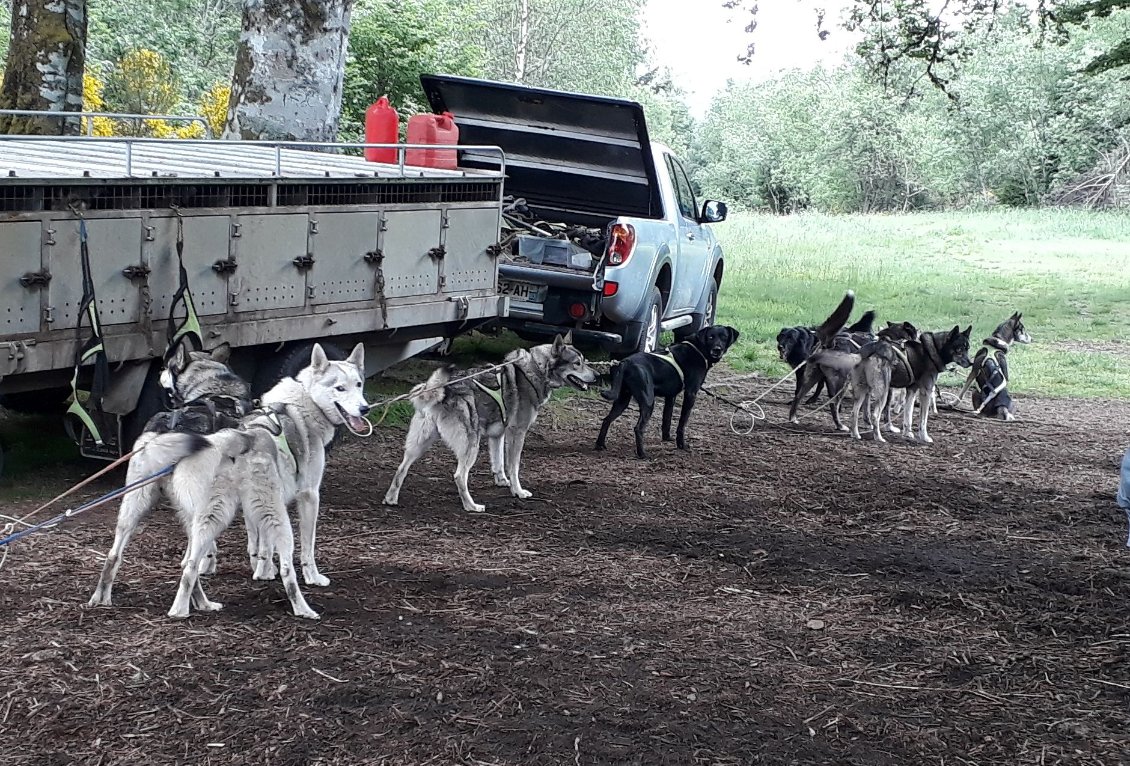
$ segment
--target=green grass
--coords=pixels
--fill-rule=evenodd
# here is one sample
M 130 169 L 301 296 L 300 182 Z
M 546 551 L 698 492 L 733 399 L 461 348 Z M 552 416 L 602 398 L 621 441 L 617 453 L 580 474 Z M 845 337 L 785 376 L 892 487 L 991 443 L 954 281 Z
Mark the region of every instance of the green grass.
M 744 333 L 732 361 L 739 368 L 761 370 L 778 377 L 788 370 L 777 358 L 775 338 L 781 327 L 822 322 L 849 287 L 856 292 L 856 316 L 873 307 L 882 321 L 908 320 L 929 331 L 973 324 L 974 347 L 1014 310 L 1021 310 L 1034 344 L 1013 349 L 1011 390 L 1057 396 L 1130 398 L 1130 231 L 1130 215 L 1056 210 L 1030 211 L 1000 210 L 992 212 L 854 216 L 797 215 L 788 217 L 742 214 L 715 228 L 728 256 L 717 321 L 735 326 Z

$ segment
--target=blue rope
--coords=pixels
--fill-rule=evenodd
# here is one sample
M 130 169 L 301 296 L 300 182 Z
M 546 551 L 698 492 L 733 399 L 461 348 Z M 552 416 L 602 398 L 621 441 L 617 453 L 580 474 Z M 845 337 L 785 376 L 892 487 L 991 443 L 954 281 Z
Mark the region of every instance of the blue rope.
M 68 510 L 54 517 L 12 534 L 0 540 L 0 546 L 5 546 L 12 542 L 21 539 L 41 530 L 55 525 L 68 518 L 79 515 L 87 510 L 124 495 L 131 491 L 171 473 L 175 468 L 177 464 L 172 464 L 149 476 L 112 491 L 100 497 L 89 501 L 73 509 Z

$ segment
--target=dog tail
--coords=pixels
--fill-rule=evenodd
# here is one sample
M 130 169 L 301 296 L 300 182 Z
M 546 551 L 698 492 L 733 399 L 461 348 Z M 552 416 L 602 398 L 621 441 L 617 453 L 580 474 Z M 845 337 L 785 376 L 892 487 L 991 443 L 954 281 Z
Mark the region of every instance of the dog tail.
M 821 350 L 811 356 L 810 360 L 810 364 L 815 364 L 832 368 L 842 372 L 849 372 L 855 368 L 861 361 L 861 355 L 857 353 L 852 353 L 830 350 Z
M 409 394 L 410 399 L 418 410 L 423 411 L 431 408 L 443 402 L 446 397 L 448 383 L 452 378 L 453 366 L 445 366 L 438 369 L 429 377 L 427 381 L 414 387 Z
M 608 401 L 614 402 L 619 399 L 621 393 L 623 373 L 622 364 L 618 364 L 611 370 L 612 379 L 611 388 L 600 392 L 601 397 Z
M 184 432 L 169 432 L 160 434 L 141 434 L 134 446 L 135 454 L 130 460 L 129 466 L 130 472 L 143 475 L 155 472 L 169 465 L 177 463 L 186 458 L 204 450 L 210 446 L 209 439 L 199 434 Z
M 873 310 L 867 310 L 858 321 L 846 328 L 847 332 L 854 332 L 872 334 L 873 330 L 873 325 L 876 318 L 876 312 Z
M 819 343 L 823 346 L 828 346 L 832 340 L 843 328 L 846 324 L 854 307 L 854 294 L 853 290 L 848 290 L 835 310 L 815 331 Z

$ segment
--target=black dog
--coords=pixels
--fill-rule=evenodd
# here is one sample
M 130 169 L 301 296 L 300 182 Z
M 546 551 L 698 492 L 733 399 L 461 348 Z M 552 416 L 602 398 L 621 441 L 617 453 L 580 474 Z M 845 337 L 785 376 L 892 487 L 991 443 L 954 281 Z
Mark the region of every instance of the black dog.
M 817 328 L 805 326 L 782 328 L 777 337 L 777 345 L 780 358 L 794 370 L 809 358 L 818 348 Z M 874 339 L 873 326 L 876 314 L 875 310 L 869 310 L 855 323 L 836 333 L 830 343 L 831 348 L 851 353 Z M 816 381 L 813 393 L 805 403 L 809 405 L 816 403 L 826 382 L 821 375 Z M 802 385 L 804 375 L 798 374 L 796 380 L 795 399 Z
M 685 430 L 691 411 L 708 372 L 738 339 L 739 331 L 727 326 L 712 326 L 699 331 L 688 340 L 672 345 L 668 354 L 640 352 L 627 357 L 615 368 L 611 390 L 601 392 L 602 396 L 613 403 L 612 409 L 603 421 L 595 447 L 598 451 L 606 448 L 606 438 L 611 423 L 624 413 L 633 398 L 641 411 L 635 429 L 637 458 L 646 459 L 643 443 L 643 432 L 652 414 L 657 396 L 664 398 L 662 439 L 671 442 L 671 427 L 675 397 L 682 393 L 682 406 L 676 436 L 676 444 L 679 449 L 686 449 Z

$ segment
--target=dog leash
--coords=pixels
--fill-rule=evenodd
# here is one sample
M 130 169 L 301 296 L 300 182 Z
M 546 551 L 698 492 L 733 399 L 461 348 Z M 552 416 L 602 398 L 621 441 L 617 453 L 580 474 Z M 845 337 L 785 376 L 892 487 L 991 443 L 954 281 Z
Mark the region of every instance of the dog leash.
M 72 518 L 120 497 L 142 487 L 162 479 L 175 469 L 176 464 L 170 464 L 153 474 L 112 491 L 72 509 L 67 510 L 51 518 L 30 526 L 26 529 L 10 533 L 0 540 L 0 547 L 4 547 L 15 541 L 56 525 L 67 519 Z M 14 525 L 8 524 L 9 529 Z
M 371 425 L 374 429 L 383 423 L 394 404 L 411 399 L 413 397 L 475 378 L 481 375 L 500 370 L 515 364 L 517 360 L 507 362 L 503 362 L 456 379 L 450 380 L 442 384 L 427 387 L 418 391 L 399 395 L 390 399 L 372 405 L 373 408 L 383 407 L 380 417 Z

